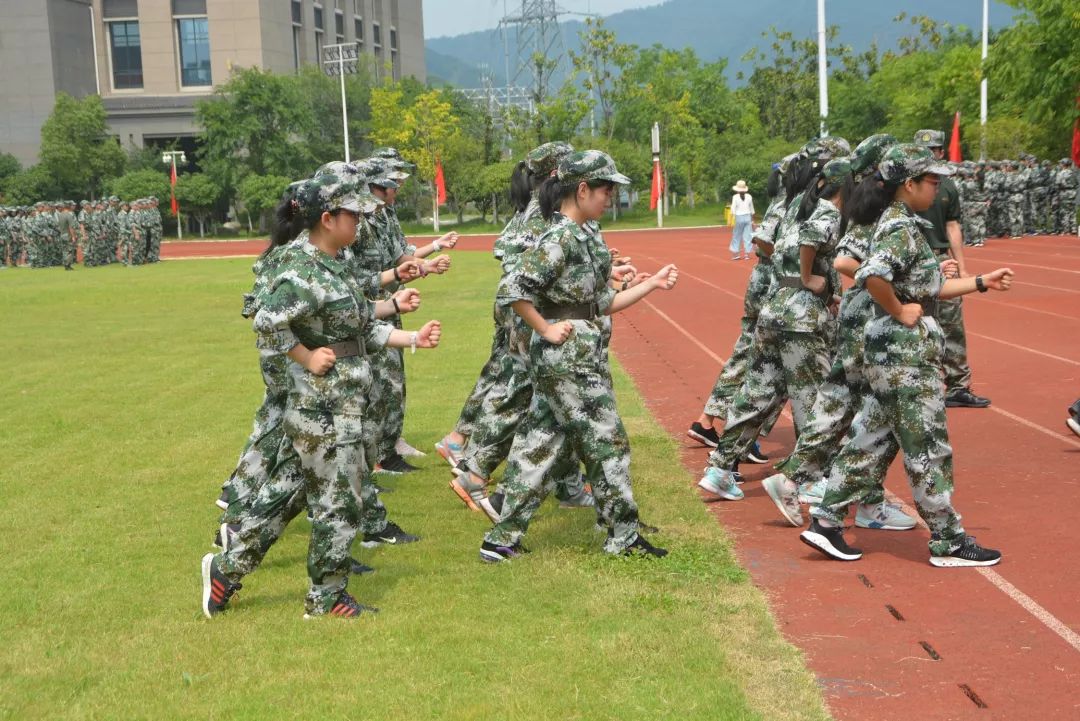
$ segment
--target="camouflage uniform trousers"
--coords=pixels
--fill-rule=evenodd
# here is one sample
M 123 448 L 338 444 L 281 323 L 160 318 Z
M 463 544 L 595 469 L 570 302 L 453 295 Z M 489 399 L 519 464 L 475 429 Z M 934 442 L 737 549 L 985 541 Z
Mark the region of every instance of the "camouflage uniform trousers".
M 891 366 L 867 365 L 864 370 L 869 389 L 833 464 L 822 504 L 811 511 L 814 516 L 841 526 L 851 504 L 872 502 L 883 482 L 886 471 L 899 450 L 903 451 L 904 463 L 917 511 L 931 531 L 930 550 L 933 555 L 944 555 L 956 549 L 964 535 L 960 517 L 953 508 L 951 498 L 953 489 L 952 450 L 949 444 L 940 369 L 935 367 Z
M 1059 234 L 1075 234 L 1077 231 L 1077 194 L 1075 190 L 1071 192 L 1059 192 L 1057 195 L 1057 207 L 1055 213 L 1055 231 Z
M 603 549 L 609 553 L 621 553 L 636 539 L 638 534 L 638 509 L 633 497 L 629 472 L 630 462 L 629 440 L 617 411 L 610 375 L 596 371 L 568 375 L 534 376 L 535 390 L 527 414 L 515 434 L 502 484 L 505 490 L 501 520 L 485 535 L 488 542 L 508 546 L 516 544 L 525 533 L 534 514 L 555 485 L 555 470 L 560 460 L 572 454 L 583 461 L 596 501 L 598 516 L 608 528 L 608 537 Z
M 963 299 L 959 297 L 951 299 L 939 299 L 936 317 L 945 337 L 945 345 L 942 361 L 946 391 L 948 393 L 970 388 L 972 376 L 972 372 L 967 360 L 966 337 L 962 311 Z
M 25 244 L 24 237 L 20 231 L 12 229 L 9 237 L 7 255 L 8 261 L 12 267 L 18 266 L 19 262 L 22 258 L 25 248 Z
M 402 350 L 386 347 L 370 355 L 373 379 L 371 394 L 370 415 L 377 430 L 377 460 L 381 460 L 393 454 L 395 445 L 403 430 L 405 407 L 405 379 Z M 400 328 L 400 320 L 395 318 L 394 325 Z
M 1048 188 L 1035 188 L 1030 191 L 1027 198 L 1026 209 L 1027 213 L 1025 220 L 1027 233 L 1042 233 L 1047 231 L 1052 227 L 1048 219 L 1049 214 L 1050 194 Z
M 251 507 L 241 518 L 241 528 L 228 550 L 219 557 L 218 566 L 234 583 L 256 569 L 269 549 L 285 529 L 289 515 L 299 509 L 298 498 L 305 498 L 312 517 L 312 527 L 308 555 L 308 572 L 311 583 L 305 602 L 307 611 L 327 612 L 348 582 L 351 546 L 359 530 L 362 503 L 361 479 L 369 473 L 361 416 L 289 408 L 284 417 L 284 429 L 296 454 L 296 462 L 286 463 L 258 492 Z
M 969 242 L 977 244 L 984 242 L 987 236 L 987 221 L 988 209 L 986 205 L 982 203 L 974 202 L 964 208 L 963 216 L 963 220 L 965 239 Z
M 1017 237 L 1024 235 L 1024 217 L 1025 197 L 1021 194 L 1011 194 L 1008 199 L 1008 204 L 1006 208 L 1007 224 L 1007 231 L 1010 236 Z
M 796 434 L 800 434 L 807 424 L 820 386 L 828 375 L 831 365 L 828 334 L 797 332 L 772 329 L 759 324 L 755 330 L 753 350 L 744 383 L 732 400 L 718 446 L 710 453 L 709 462 L 714 467 L 728 469 L 745 455 L 757 438 L 764 424 L 770 421 L 779 411 L 786 399 L 790 399 Z
M 132 230 L 131 265 L 141 265 L 146 263 L 146 230 L 139 229 L 139 237 L 134 236 L 136 231 Z
M 162 234 L 159 228 L 154 227 L 149 230 L 148 236 L 147 252 L 145 262 L 150 263 L 160 262 L 160 250 L 162 239 Z
M 509 308 L 495 304 L 494 319 L 495 326 L 490 354 L 482 369 L 474 387 L 463 406 L 454 430 L 467 438 L 472 435 L 478 419 L 482 417 L 482 407 L 485 396 L 494 391 L 494 386 L 500 379 L 500 374 L 506 372 L 501 368 L 506 358 L 507 333 L 506 329 L 507 319 L 505 314 L 514 312 Z

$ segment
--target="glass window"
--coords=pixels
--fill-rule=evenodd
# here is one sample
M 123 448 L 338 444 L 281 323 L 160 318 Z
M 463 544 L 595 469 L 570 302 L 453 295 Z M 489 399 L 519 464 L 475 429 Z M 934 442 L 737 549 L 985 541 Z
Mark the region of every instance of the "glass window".
M 353 0 L 354 15 L 362 15 L 363 10 L 362 9 L 362 0 Z
M 208 86 L 212 84 L 211 73 L 208 22 L 207 18 L 183 18 L 176 21 L 178 34 L 181 80 L 181 86 Z
M 292 9 L 291 7 L 292 15 L 292 23 L 295 25 L 302 25 L 302 6 L 300 0 L 292 0 Z
M 354 17 L 354 25 L 355 37 L 357 44 L 362 46 L 364 38 L 363 29 L 363 20 L 359 17 Z
M 321 30 L 325 29 L 324 22 L 323 9 L 321 5 L 314 5 L 314 25 L 317 30 Z
M 134 89 L 143 87 L 143 80 L 139 26 L 137 21 L 108 22 L 113 78 L 113 88 L 118 89 Z
M 335 16 L 335 30 L 338 38 L 337 42 L 339 43 L 344 42 L 345 29 L 344 16 L 340 11 L 336 11 Z
M 316 58 L 315 62 L 321 64 L 324 59 L 323 47 L 324 45 L 324 33 L 320 30 L 316 30 L 315 36 L 316 44 Z
M 372 23 L 373 37 L 373 44 L 377 46 L 381 45 L 381 29 L 379 23 Z
M 293 43 L 294 65 L 295 69 L 299 69 L 301 62 L 301 36 L 300 38 L 301 28 L 297 27 L 293 27 Z
M 397 32 L 395 28 L 390 28 L 390 45 L 391 49 L 397 49 L 398 45 L 397 44 Z

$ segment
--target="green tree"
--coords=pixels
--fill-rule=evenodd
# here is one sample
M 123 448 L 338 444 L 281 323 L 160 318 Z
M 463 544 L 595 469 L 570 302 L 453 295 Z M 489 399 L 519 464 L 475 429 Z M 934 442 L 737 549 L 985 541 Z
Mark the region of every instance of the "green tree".
M 584 30 L 579 33 L 580 49 L 569 53 L 573 67 L 582 77 L 582 87 L 595 102 L 595 107 L 598 112 L 596 133 L 610 141 L 615 131 L 615 110 L 618 99 L 617 77 L 636 59 L 636 47 L 619 43 L 614 32 L 606 27 L 602 18 L 586 18 Z
M 181 213 L 186 213 L 196 218 L 200 228 L 200 237 L 204 237 L 205 227 L 222 197 L 222 189 L 208 174 L 200 173 L 180 175 L 176 187 L 176 195 L 181 207 Z
M 19 173 L 23 168 L 15 156 L 9 153 L 4 152 L 0 152 L 0 182 L 7 178 Z
M 163 169 L 143 169 L 130 171 L 110 182 L 108 188 L 109 193 L 128 201 L 153 196 L 160 199 L 164 207 L 168 207 L 168 200 L 170 193 L 169 177 L 160 162 L 160 154 L 158 154 L 158 166 Z
M 248 175 L 240 184 L 238 191 L 238 196 L 248 220 L 248 228 L 252 231 L 253 219 L 256 227 L 262 232 L 269 215 L 276 207 L 284 190 L 291 181 L 283 176 L 268 176 Z
M 58 198 L 61 194 L 52 175 L 42 165 L 36 165 L 11 175 L 0 182 L 5 203 L 13 205 L 30 205 L 41 200 Z
M 108 134 L 105 111 L 99 96 L 93 94 L 78 101 L 64 92 L 57 93 L 53 111 L 42 126 L 40 154 L 42 168 L 52 176 L 61 193 L 83 197 L 98 197 L 105 181 L 122 173 L 125 162 L 125 155 L 116 140 Z

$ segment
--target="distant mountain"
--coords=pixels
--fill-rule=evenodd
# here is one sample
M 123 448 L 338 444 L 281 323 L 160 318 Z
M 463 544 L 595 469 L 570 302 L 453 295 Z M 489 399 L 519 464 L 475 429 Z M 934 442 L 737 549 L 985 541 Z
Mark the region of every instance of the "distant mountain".
M 816 0 L 752 0 L 746 3 L 729 0 L 670 0 L 664 4 L 620 12 L 605 18 L 605 25 L 615 32 L 620 42 L 646 46 L 657 44 L 676 49 L 692 47 L 704 61 L 728 58 L 728 77 L 735 85 L 737 72 L 751 69 L 739 59 L 753 47 L 766 48 L 766 40 L 760 36 L 772 26 L 794 32 L 798 38 L 816 35 Z M 980 32 L 982 3 L 976 0 L 826 0 L 827 24 L 840 26 L 838 43 L 851 45 L 856 51 L 863 51 L 875 40 L 880 49 L 895 48 L 898 38 L 913 33 L 909 24 L 892 22 L 894 17 L 904 11 L 908 16 L 925 15 L 956 26 L 963 25 Z M 477 87 L 484 67 L 492 76 L 496 85 L 505 84 L 505 59 L 501 31 L 491 30 L 426 40 L 427 73 L 461 87 Z M 991 0 L 991 28 L 999 29 L 1009 25 L 1016 11 L 998 0 Z M 560 24 L 563 48 L 577 49 L 579 32 L 585 27 L 581 21 L 571 20 Z M 512 64 L 514 60 L 514 32 L 508 32 Z

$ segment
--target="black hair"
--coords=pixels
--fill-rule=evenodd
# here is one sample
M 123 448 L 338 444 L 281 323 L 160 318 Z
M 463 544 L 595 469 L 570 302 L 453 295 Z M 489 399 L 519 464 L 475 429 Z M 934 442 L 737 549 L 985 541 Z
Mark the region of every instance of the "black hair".
M 900 186 L 900 182 L 883 180 L 879 173 L 875 172 L 864 179 L 854 188 L 848 201 L 844 203 L 845 214 L 853 222 L 860 225 L 868 225 L 876 223 L 886 208 L 893 202 L 896 191 Z
M 513 170 L 510 180 L 510 194 L 512 203 L 516 212 L 520 213 L 524 211 L 531 199 L 536 179 L 525 161 L 519 161 Z
M 269 244 L 259 257 L 265 257 L 275 248 L 288 243 L 297 237 L 304 228 L 305 220 L 300 210 L 292 188 L 286 190 L 274 212 L 274 220 L 271 231 Z
M 773 167 L 770 172 L 767 182 L 766 189 L 767 196 L 770 201 L 776 198 L 781 191 L 782 176 L 779 167 Z
M 795 218 L 796 222 L 802 222 L 810 218 L 820 199 L 832 199 L 839 196 L 842 204 L 842 218 L 837 237 L 842 237 L 846 231 L 847 221 L 850 215 L 847 209 L 847 202 L 851 195 L 854 184 L 850 173 L 845 173 L 841 180 L 829 182 L 815 182 L 804 193 Z
M 818 175 L 825 162 L 817 157 L 800 155 L 790 162 L 784 175 L 782 183 L 786 195 L 784 204 L 785 209 L 797 195 L 803 192 Z
M 579 184 L 561 185 L 557 177 L 551 176 L 544 180 L 539 189 L 539 203 L 543 219 L 550 221 L 553 215 L 559 208 L 564 200 L 575 195 Z M 615 185 L 612 181 L 604 180 L 591 180 L 586 182 L 589 188 L 596 188 Z

